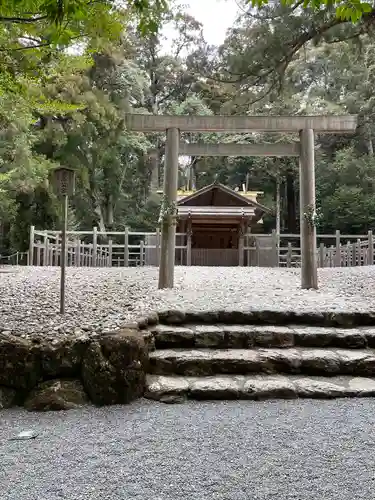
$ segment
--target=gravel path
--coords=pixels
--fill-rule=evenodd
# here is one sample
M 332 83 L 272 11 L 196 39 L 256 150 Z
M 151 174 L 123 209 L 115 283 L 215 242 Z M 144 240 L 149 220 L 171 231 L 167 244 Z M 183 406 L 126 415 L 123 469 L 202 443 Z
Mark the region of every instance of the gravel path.
M 103 268 L 99 269 L 85 268 L 69 268 L 67 274 L 67 315 L 63 318 L 58 314 L 59 302 L 59 269 L 30 267 L 8 268 L 12 272 L 0 273 L 0 331 L 24 334 L 43 331 L 54 334 L 81 330 L 98 332 L 116 328 L 150 311 L 166 309 L 199 310 L 231 309 L 248 311 L 254 309 L 308 311 L 375 311 L 375 266 L 337 269 L 323 269 L 319 271 L 320 290 L 315 291 L 300 290 L 300 271 L 292 269 L 248 268 L 176 267 L 175 290 L 157 290 L 158 268 Z
M 182 405 L 168 406 L 142 401 L 128 407 L 88 408 L 84 410 L 55 414 L 31 414 L 16 410 L 2 411 L 0 422 L 0 495 L 2 500 L 264 500 L 368 500 L 374 498 L 374 453 L 375 400 L 341 400 L 326 402 L 318 401 L 190 403 Z M 20 430 L 38 430 L 40 434 L 34 441 L 8 441 Z

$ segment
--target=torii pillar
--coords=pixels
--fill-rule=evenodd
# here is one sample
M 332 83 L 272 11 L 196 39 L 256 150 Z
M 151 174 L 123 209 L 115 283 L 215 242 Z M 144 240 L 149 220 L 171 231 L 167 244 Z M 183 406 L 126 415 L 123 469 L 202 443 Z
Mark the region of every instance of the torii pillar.
M 313 129 L 304 129 L 300 131 L 300 157 L 299 168 L 300 190 L 300 237 L 301 259 L 301 285 L 302 289 L 318 289 L 317 266 L 317 257 L 316 228 L 314 222 L 309 219 L 305 214 L 315 214 L 316 209 L 315 190 L 314 138 L 314 133 Z
M 178 160 L 179 152 L 180 132 L 178 128 L 169 128 L 167 131 L 164 172 L 162 209 L 167 211 L 167 214 L 162 218 L 161 245 L 159 271 L 159 279 L 158 288 L 173 288 L 174 284 L 175 248 L 176 242 L 176 215 L 175 211 L 177 207 L 178 173 Z

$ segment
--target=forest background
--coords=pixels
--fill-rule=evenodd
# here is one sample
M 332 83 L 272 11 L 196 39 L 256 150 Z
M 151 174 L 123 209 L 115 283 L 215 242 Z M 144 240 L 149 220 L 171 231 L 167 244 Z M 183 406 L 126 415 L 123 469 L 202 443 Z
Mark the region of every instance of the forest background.
M 366 2 L 351 2 L 347 9 L 344 2 L 290 1 L 269 3 L 238 1 L 239 15 L 220 46 L 211 46 L 204 41 L 202 25 L 180 3 L 161 0 L 129 0 L 125 2 L 74 0 L 63 2 L 52 0 L 0 0 L 0 256 L 27 250 L 30 224 L 42 229 L 60 228 L 61 208 L 48 181 L 51 170 L 59 165 L 76 169 L 76 195 L 70 200 L 69 229 L 87 229 L 97 226 L 103 231 L 123 231 L 125 226 L 140 230 L 154 230 L 158 221 L 160 197 L 151 192 L 151 166 L 146 153 L 150 147 L 157 148 L 162 166 L 166 138 L 158 134 L 136 134 L 126 129 L 124 117 L 129 113 L 164 114 L 246 114 L 250 115 L 359 114 L 359 125 L 354 136 L 316 136 L 316 172 L 317 204 L 321 213 L 320 232 L 331 233 L 338 229 L 344 233 L 363 234 L 375 227 L 375 158 L 374 154 L 375 70 L 374 9 Z M 298 161 L 293 158 L 194 158 L 182 158 L 179 175 L 179 187 L 202 187 L 216 180 L 232 188 L 246 184 L 249 189 L 263 191 L 262 203 L 276 211 L 276 199 L 280 198 L 281 230 L 290 233 L 298 232 Z M 290 136 L 259 134 L 185 134 L 186 141 L 256 143 L 295 140 Z M 275 227 L 275 215 L 264 219 L 265 232 Z M 173 38 L 166 43 L 164 32 L 173 26 Z

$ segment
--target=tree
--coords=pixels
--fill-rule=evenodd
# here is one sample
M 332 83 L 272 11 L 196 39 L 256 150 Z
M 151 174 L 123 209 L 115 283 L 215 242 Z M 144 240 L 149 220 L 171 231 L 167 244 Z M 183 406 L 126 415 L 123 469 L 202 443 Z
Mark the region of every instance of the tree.
M 309 8 L 316 12 L 334 9 L 337 19 L 342 22 L 347 21 L 357 22 L 362 19 L 364 15 L 372 14 L 373 10 L 373 5 L 369 2 L 361 0 L 354 1 L 348 0 L 281 0 L 280 5 L 289 6 L 294 11 L 300 8 L 308 9 Z M 251 5 L 261 8 L 269 3 L 268 0 L 246 0 L 246 3 L 251 3 Z
M 116 222 L 116 212 L 123 201 L 124 191 L 132 194 L 131 199 L 145 199 L 146 168 L 142 159 L 150 144 L 143 135 L 132 134 L 125 129 L 124 114 L 130 111 L 132 102 L 141 100 L 145 84 L 145 75 L 130 62 L 118 59 L 118 54 L 108 52 L 95 55 L 95 65 L 78 73 L 68 64 L 60 68 L 54 77 L 49 79 L 45 87 L 45 94 L 47 99 L 63 98 L 64 102 L 78 107 L 73 112 L 60 115 L 42 113 L 39 119 L 40 139 L 35 149 L 39 154 L 43 154 L 52 161 L 78 169 L 78 190 L 76 199 L 77 217 L 81 224 L 87 226 L 97 225 L 103 233 Z M 126 190 L 130 179 L 132 183 L 132 189 Z
M 39 73 L 41 68 L 47 69 L 64 49 L 74 44 L 86 48 L 86 51 L 94 52 L 102 49 L 108 41 L 118 42 L 121 38 L 125 26 L 136 23 L 140 34 L 144 34 L 156 31 L 161 13 L 167 6 L 165 0 L 130 0 L 120 3 L 113 0 L 92 1 L 88 0 L 67 0 L 63 2 L 59 0 L 0 0 L 0 97 L 10 91 L 18 93 L 25 90 L 29 79 L 35 82 L 44 76 L 44 72 Z
M 139 37 L 136 31 L 129 30 L 124 37 L 124 44 L 125 52 L 144 72 L 147 76 L 148 86 L 146 93 L 146 100 L 138 105 L 138 109 L 154 114 L 164 113 L 169 114 L 212 114 L 211 109 L 206 103 L 201 91 L 199 76 L 194 70 L 191 58 L 199 58 L 200 51 L 204 45 L 204 41 L 201 24 L 177 6 L 165 13 L 161 20 L 159 32 Z M 161 163 L 164 153 L 165 144 L 164 135 L 154 134 L 149 136 L 153 146 L 159 151 L 159 163 Z M 162 33 L 162 29 L 168 26 L 174 28 L 176 35 L 170 42 L 169 53 L 165 53 L 164 39 Z M 193 158 L 190 165 L 185 165 L 181 173 L 182 177 L 189 176 L 196 164 L 196 159 Z
M 87 37 L 96 34 L 99 38 L 104 34 L 113 36 L 113 28 L 121 29 L 120 20 L 132 16 L 138 18 L 138 28 L 143 33 L 157 30 L 159 16 L 167 7 L 167 2 L 163 0 L 127 0 L 121 6 L 113 0 L 103 0 L 96 2 L 85 0 L 70 0 L 63 2 L 56 0 L 47 1 L 41 0 L 0 0 L 0 21 L 2 28 L 9 32 L 18 29 L 20 34 L 31 42 L 35 42 L 39 45 L 60 44 L 66 45 L 78 37 Z M 45 36 L 40 39 L 35 39 L 35 35 L 44 32 Z
M 159 147 L 161 159 L 164 154 L 164 138 L 162 134 L 134 134 L 124 128 L 125 113 L 216 114 L 277 114 L 358 113 L 360 126 L 354 136 L 317 136 L 316 175 L 318 201 L 324 216 L 321 231 L 366 232 L 375 222 L 373 141 L 374 133 L 374 47 L 371 36 L 362 33 L 359 39 L 356 32 L 363 19 L 354 24 L 339 22 L 321 36 L 297 50 L 278 67 L 278 61 L 289 53 L 288 41 L 299 39 L 330 19 L 337 19 L 332 5 L 316 10 L 275 3 L 244 11 L 221 47 L 207 47 L 203 39 L 201 25 L 180 8 L 159 14 L 159 31 L 139 34 L 139 27 L 129 11 L 117 12 L 111 21 L 125 23 L 121 36 L 107 37 L 104 32 L 68 41 L 83 40 L 85 44 L 81 55 L 61 50 L 65 43 L 62 39 L 54 45 L 28 48 L 19 40 L 18 23 L 0 23 L 0 43 L 9 43 L 11 33 L 17 46 L 0 54 L 0 62 L 3 94 L 0 99 L 0 223 L 13 249 L 25 249 L 29 224 L 51 227 L 59 223 L 59 206 L 47 183 L 49 171 L 56 165 L 65 165 L 77 168 L 77 189 L 71 205 L 70 221 L 72 227 L 86 229 L 97 224 L 103 232 L 111 230 L 123 231 L 125 224 L 137 229 L 154 229 L 158 218 L 158 199 L 150 197 L 150 166 L 146 159 L 149 147 Z M 198 188 L 216 179 L 231 187 L 246 185 L 264 192 L 263 204 L 271 207 L 276 205 L 276 197 L 280 198 L 282 227 L 289 232 L 298 231 L 298 162 L 292 158 L 194 158 L 181 165 L 180 186 L 191 185 L 193 180 Z M 194 142 L 198 140 L 255 143 L 294 140 L 298 137 L 266 134 L 230 134 L 184 134 L 182 140 Z M 167 52 L 163 49 L 161 29 L 171 22 L 178 30 Z M 32 29 L 39 30 L 44 22 L 53 32 L 66 25 L 46 19 L 37 22 Z
M 300 54 L 318 44 L 325 43 L 331 44 L 345 40 L 349 40 L 366 43 L 365 35 L 371 32 L 375 10 L 364 14 L 353 23 L 350 17 L 337 17 L 335 6 L 343 6 L 345 2 L 308 2 L 286 0 L 278 2 L 253 2 L 256 7 L 252 7 L 252 2 L 243 2 L 244 7 L 235 25 L 229 31 L 229 35 L 223 45 L 215 50 L 207 48 L 198 71 L 206 77 L 230 85 L 239 86 L 247 91 L 248 103 L 260 101 L 268 93 L 277 94 L 283 85 L 287 69 Z M 362 2 L 351 3 L 361 9 L 366 4 Z
M 373 227 L 373 171 L 374 103 L 371 90 L 374 86 L 374 49 L 371 37 L 363 34 L 362 45 L 357 44 L 357 39 L 331 42 L 322 40 L 318 45 L 309 44 L 309 50 L 297 52 L 282 74 L 282 85 L 270 90 L 274 81 L 272 72 L 254 85 L 255 79 L 236 82 L 221 81 L 225 75 L 224 68 L 233 76 L 254 65 L 269 50 L 270 57 L 280 49 L 273 46 L 275 40 L 273 30 L 269 29 L 268 16 L 256 20 L 257 30 L 253 29 L 255 20 L 244 14 L 230 33 L 223 46 L 217 53 L 216 63 L 221 77 L 211 81 L 226 97 L 217 105 L 216 93 L 212 93 L 216 112 L 232 114 L 343 114 L 350 113 L 359 115 L 359 128 L 353 136 L 318 136 L 316 157 L 317 167 L 316 177 L 318 200 L 323 212 L 321 231 L 328 233 L 338 229 L 362 233 Z M 276 195 L 276 176 L 280 175 L 281 189 L 282 220 L 289 233 L 297 231 L 298 213 L 298 163 L 293 159 L 222 158 L 213 160 L 208 158 L 205 167 L 209 182 L 216 175 L 223 182 L 233 187 L 244 183 L 247 175 L 250 187 L 265 191 L 267 203 Z M 237 137 L 231 136 L 231 141 L 268 142 L 298 139 L 281 135 L 251 134 Z M 206 81 L 208 89 L 210 81 L 208 77 Z M 341 202 L 344 209 L 340 213 Z
M 358 159 L 351 149 L 340 151 L 333 163 L 320 161 L 317 166 L 318 180 L 317 193 L 323 216 L 323 231 L 331 233 L 338 229 L 347 234 L 363 234 L 374 228 L 375 220 L 375 192 L 374 183 L 375 163 L 373 157 L 363 156 Z

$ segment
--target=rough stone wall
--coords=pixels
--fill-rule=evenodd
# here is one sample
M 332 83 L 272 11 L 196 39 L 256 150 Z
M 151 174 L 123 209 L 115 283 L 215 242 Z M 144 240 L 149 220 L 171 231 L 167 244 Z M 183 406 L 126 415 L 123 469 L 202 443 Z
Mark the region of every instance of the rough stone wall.
M 145 388 L 145 375 L 148 364 L 148 352 L 152 344 L 152 336 L 141 329 L 157 321 L 153 315 L 149 318 L 122 330 L 91 337 L 69 335 L 51 342 L 37 336 L 27 338 L 5 335 L 0 335 L 0 409 L 22 404 L 30 410 L 51 410 L 70 409 L 91 402 L 97 405 L 119 404 L 128 403 L 142 396 Z

